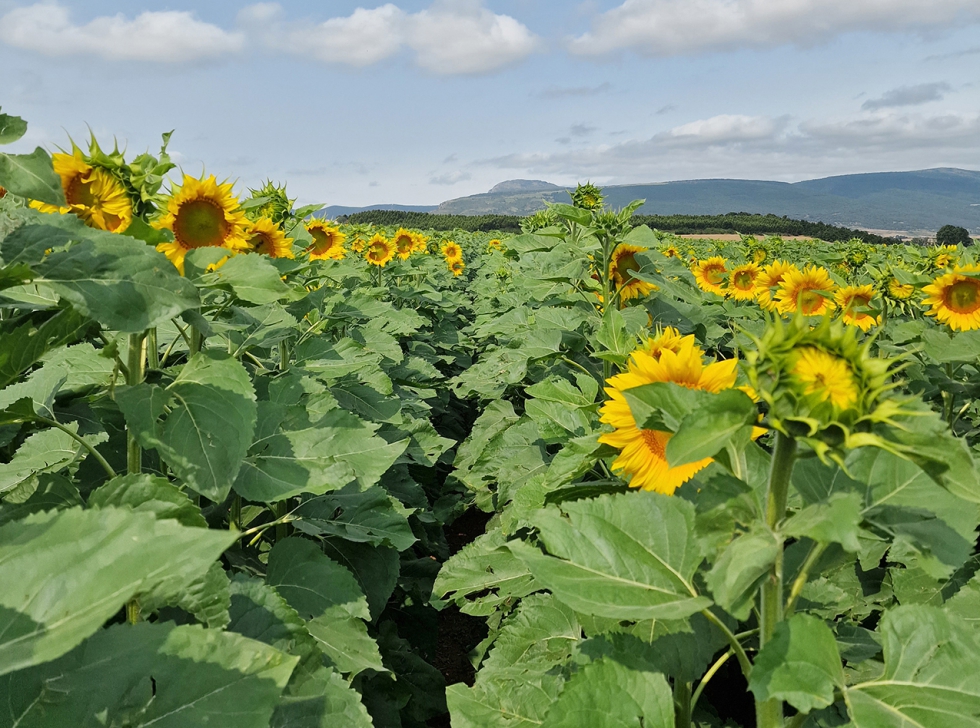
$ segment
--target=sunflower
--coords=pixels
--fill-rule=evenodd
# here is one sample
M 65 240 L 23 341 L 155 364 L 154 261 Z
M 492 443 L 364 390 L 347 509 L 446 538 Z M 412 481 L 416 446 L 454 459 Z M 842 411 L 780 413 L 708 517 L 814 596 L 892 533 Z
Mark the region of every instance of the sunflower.
M 791 377 L 802 387 L 804 395 L 815 395 L 819 402 L 829 400 L 837 410 L 846 410 L 858 401 L 858 390 L 854 375 L 847 361 L 819 348 L 812 346 L 805 346 L 796 351 L 796 359 L 790 370 Z
M 673 327 L 666 327 L 653 338 L 648 338 L 647 343 L 643 350 L 643 352 L 658 360 L 663 351 L 671 351 L 675 353 L 679 352 L 682 344 L 686 337 L 682 337 L 677 329 Z
M 941 322 L 946 324 L 955 331 L 963 331 L 980 329 L 980 280 L 963 274 L 980 274 L 980 264 L 954 268 L 953 272 L 941 275 L 923 289 L 927 295 L 922 303 L 931 307 L 927 315 L 934 316 Z
M 762 269 L 756 282 L 756 297 L 760 306 L 766 310 L 773 311 L 777 310 L 777 305 L 772 295 L 773 289 L 777 288 L 786 274 L 792 271 L 797 271 L 797 267 L 793 264 L 781 260 L 777 260 Z
M 460 276 L 463 272 L 465 268 L 465 264 L 463 260 L 459 259 L 447 260 L 447 267 L 452 273 L 454 277 Z
M 405 228 L 399 228 L 395 233 L 391 241 L 399 258 L 403 260 L 407 259 L 416 249 L 417 244 L 415 235 Z
M 693 273 L 697 284 L 702 290 L 723 295 L 727 276 L 726 260 L 720 256 L 715 256 L 704 260 L 698 260 L 694 267 Z
M 876 317 L 866 312 L 874 295 L 874 289 L 871 284 L 857 286 L 847 286 L 839 289 L 834 296 L 836 302 L 843 312 L 843 321 L 847 324 L 856 326 L 866 333 L 872 326 L 880 323 L 880 316 Z
M 624 243 L 615 248 L 610 261 L 610 277 L 619 292 L 620 300 L 624 301 L 645 296 L 658 288 L 654 285 L 634 277 L 630 274 L 640 268 L 635 259 L 635 254 L 648 250 L 645 248 Z
M 352 241 L 351 246 L 351 250 L 356 253 L 362 253 L 367 243 L 362 237 L 358 236 Z
M 748 301 L 756 298 L 756 283 L 760 274 L 758 263 L 752 262 L 735 267 L 732 271 L 729 277 L 729 284 L 725 294 L 739 301 Z
M 664 256 L 670 258 L 680 258 L 681 254 L 678 248 L 675 245 L 671 244 L 665 248 L 661 251 Z
M 768 257 L 768 251 L 763 246 L 756 246 L 751 250 L 750 255 L 753 263 L 760 264 L 764 263 Z
M 700 348 L 691 334 L 680 341 L 676 352 L 670 349 L 663 349 L 657 358 L 643 351 L 634 352 L 629 362 L 627 372 L 608 378 L 606 392 L 610 399 L 604 403 L 600 411 L 602 422 L 616 428 L 613 432 L 601 435 L 597 441 L 619 449 L 620 453 L 612 465 L 613 470 L 630 477 L 629 486 L 671 495 L 681 485 L 712 462 L 711 458 L 670 468 L 666 458 L 666 447 L 672 433 L 639 428 L 622 392 L 653 382 L 672 382 L 688 388 L 716 393 L 734 386 L 737 360 L 732 359 L 704 365 Z
M 952 245 L 945 245 L 938 248 L 933 260 L 934 265 L 938 268 L 946 268 L 950 263 L 955 262 L 955 254 L 957 250 L 957 247 Z
M 894 299 L 900 301 L 904 301 L 911 298 L 915 291 L 914 285 L 910 284 L 902 284 L 897 278 L 893 277 L 888 281 L 887 288 L 889 296 Z
M 495 238 L 488 241 L 488 249 L 495 249 L 499 250 L 502 246 L 502 240 Z
M 776 295 L 776 303 L 782 313 L 790 314 L 799 312 L 807 316 L 820 316 L 834 308 L 835 304 L 831 296 L 834 289 L 834 283 L 825 269 L 809 264 L 803 271 L 795 270 L 787 272 L 780 282 Z
M 367 243 L 365 251 L 365 257 L 370 264 L 383 267 L 394 257 L 395 251 L 394 247 L 389 240 L 380 233 L 376 233 Z
M 462 260 L 462 249 L 458 244 L 450 240 L 445 240 L 441 247 L 441 251 L 447 262 L 456 259 Z
M 112 232 L 124 232 L 133 220 L 132 202 L 122 182 L 105 169 L 88 164 L 78 149 L 72 154 L 57 153 L 52 156 L 54 170 L 60 177 L 67 205 L 62 207 L 31 200 L 30 206 L 45 213 L 73 213 L 91 227 Z
M 156 228 L 170 230 L 174 237 L 174 241 L 157 245 L 157 250 L 165 253 L 183 275 L 185 257 L 190 250 L 203 247 L 221 247 L 234 251 L 244 251 L 249 249 L 249 244 L 245 231 L 247 221 L 232 190 L 231 183 L 218 183 L 213 175 L 203 180 L 184 175 L 183 184 L 172 191 L 167 203 L 165 214 L 154 224 Z
M 413 235 L 414 246 L 413 251 L 422 254 L 428 254 L 428 244 L 429 238 L 421 233 L 416 231 Z
M 292 247 L 293 240 L 286 237 L 285 233 L 268 217 L 263 217 L 250 224 L 246 229 L 246 237 L 251 251 L 262 255 L 266 255 L 272 258 L 294 258 Z
M 339 260 L 343 259 L 345 255 L 344 243 L 346 239 L 346 234 L 340 231 L 340 227 L 328 221 L 316 218 L 312 218 L 305 226 L 313 239 L 313 243 L 306 248 L 310 260 L 322 260 L 326 259 Z

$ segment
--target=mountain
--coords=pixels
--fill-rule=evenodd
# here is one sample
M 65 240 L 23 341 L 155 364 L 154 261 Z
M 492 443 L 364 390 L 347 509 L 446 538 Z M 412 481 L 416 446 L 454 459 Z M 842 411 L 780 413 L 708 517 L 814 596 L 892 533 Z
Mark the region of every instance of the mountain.
M 844 175 L 793 183 L 752 180 L 716 179 L 610 186 L 603 188 L 610 206 L 619 208 L 636 199 L 646 199 L 639 214 L 722 214 L 730 212 L 769 213 L 787 217 L 871 230 L 903 231 L 909 233 L 933 232 L 946 223 L 961 226 L 980 234 L 980 172 L 949 167 L 917 171 Z M 567 188 L 540 188 L 529 191 L 514 183 L 527 183 L 532 181 L 515 180 L 499 184 L 489 192 L 445 201 L 433 211 L 438 214 L 499 214 L 528 215 L 542 208 L 545 202 L 569 202 Z
M 522 192 L 531 192 L 561 190 L 566 188 L 541 180 L 530 180 L 516 179 L 514 180 L 509 180 L 499 183 L 489 190 L 490 194 Z
M 422 205 L 417 205 L 379 204 L 363 207 L 355 207 L 335 205 L 324 207 L 317 211 L 316 215 L 331 220 L 343 215 L 349 215 L 358 212 L 373 210 L 391 210 L 413 212 L 434 212 L 437 206 L 433 205 L 426 206 Z

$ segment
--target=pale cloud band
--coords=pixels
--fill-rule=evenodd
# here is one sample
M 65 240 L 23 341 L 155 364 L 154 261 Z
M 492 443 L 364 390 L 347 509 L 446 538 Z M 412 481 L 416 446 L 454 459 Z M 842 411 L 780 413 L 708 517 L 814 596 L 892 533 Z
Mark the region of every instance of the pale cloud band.
M 236 55 L 253 41 L 274 52 L 294 54 L 327 63 L 361 67 L 375 64 L 406 49 L 413 51 L 416 65 L 435 74 L 476 74 L 494 71 L 526 58 L 539 47 L 539 38 L 515 18 L 491 12 L 477 0 L 438 0 L 428 8 L 411 14 L 390 3 L 373 9 L 358 8 L 350 15 L 316 23 L 282 20 L 282 8 L 276 3 L 257 3 L 239 12 L 237 27 L 231 31 L 197 19 L 189 12 L 147 11 L 130 20 L 122 15 L 98 17 L 84 24 L 74 23 L 67 7 L 52 2 L 17 8 L 0 17 L 0 43 L 52 56 L 89 55 L 106 59 L 168 63 L 193 62 Z
M 980 3 L 974 0 L 772 0 L 627 0 L 621 5 L 594 18 L 591 31 L 569 40 L 568 46 L 572 53 L 587 56 L 604 55 L 628 49 L 650 56 L 670 56 L 786 45 L 811 46 L 848 32 L 920 32 L 980 21 Z

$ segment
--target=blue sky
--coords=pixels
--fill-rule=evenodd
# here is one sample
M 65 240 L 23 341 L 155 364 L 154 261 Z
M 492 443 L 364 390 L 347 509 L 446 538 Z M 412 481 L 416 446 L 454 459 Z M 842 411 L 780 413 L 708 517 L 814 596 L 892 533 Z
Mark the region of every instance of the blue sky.
M 184 170 L 238 180 L 241 192 L 267 178 L 284 181 L 302 202 L 349 205 L 381 203 L 430 204 L 486 190 L 506 178 L 534 178 L 570 185 L 580 180 L 618 184 L 712 177 L 797 180 L 836 174 L 951 166 L 980 170 L 980 1 L 967 0 L 595 0 L 578 3 L 553 0 L 402 0 L 396 3 L 336 2 L 122 2 L 99 0 L 36 3 L 0 1 L 0 107 L 29 120 L 31 128 L 14 152 L 85 138 L 89 126 L 104 143 L 115 136 L 134 153 L 157 146 L 160 133 L 175 128 L 171 148 Z

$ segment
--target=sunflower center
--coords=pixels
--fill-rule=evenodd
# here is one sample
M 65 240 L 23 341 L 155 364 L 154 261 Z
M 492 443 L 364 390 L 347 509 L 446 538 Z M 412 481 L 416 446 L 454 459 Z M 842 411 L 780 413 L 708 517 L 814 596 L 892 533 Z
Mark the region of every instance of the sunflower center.
M 640 432 L 644 443 L 648 450 L 656 456 L 665 460 L 666 458 L 665 448 L 661 441 L 662 433 L 648 429 L 641 429 Z
M 980 281 L 968 279 L 955 283 L 946 290 L 945 302 L 948 307 L 959 314 L 970 314 L 980 309 Z
M 617 262 L 616 269 L 617 273 L 624 283 L 629 282 L 631 279 L 630 271 L 638 270 L 638 266 L 632 253 L 627 253 L 620 258 Z
M 88 182 L 84 181 L 81 174 L 75 174 L 65 187 L 65 197 L 69 205 L 81 205 L 89 207 L 93 206 L 98 200 L 92 193 L 91 186 Z
M 824 300 L 823 296 L 810 289 L 805 289 L 800 293 L 799 300 L 799 306 L 801 311 L 807 315 L 813 314 L 819 310 Z
M 275 248 L 270 238 L 263 233 L 256 233 L 249 241 L 250 247 L 257 253 L 275 258 Z
M 858 295 L 852 298 L 847 307 L 847 313 L 853 316 L 862 315 L 862 313 L 859 309 L 869 306 L 870 301 L 869 297 Z
M 720 285 L 724 280 L 724 268 L 714 266 L 705 269 L 704 274 L 705 280 L 714 285 Z
M 754 276 L 748 271 L 738 271 L 733 277 L 733 285 L 737 288 L 744 291 L 750 290 L 753 286 L 754 282 Z
M 413 249 L 414 242 L 412 239 L 406 236 L 402 236 L 396 240 L 396 247 L 399 253 L 404 253 L 409 252 Z
M 318 252 L 324 252 L 328 250 L 333 246 L 334 238 L 322 229 L 315 228 L 309 231 L 314 242 L 311 247 Z
M 209 199 L 197 199 L 182 203 L 173 223 L 173 232 L 176 241 L 184 248 L 194 248 L 214 246 L 222 246 L 228 233 L 229 229 L 222 209 Z

